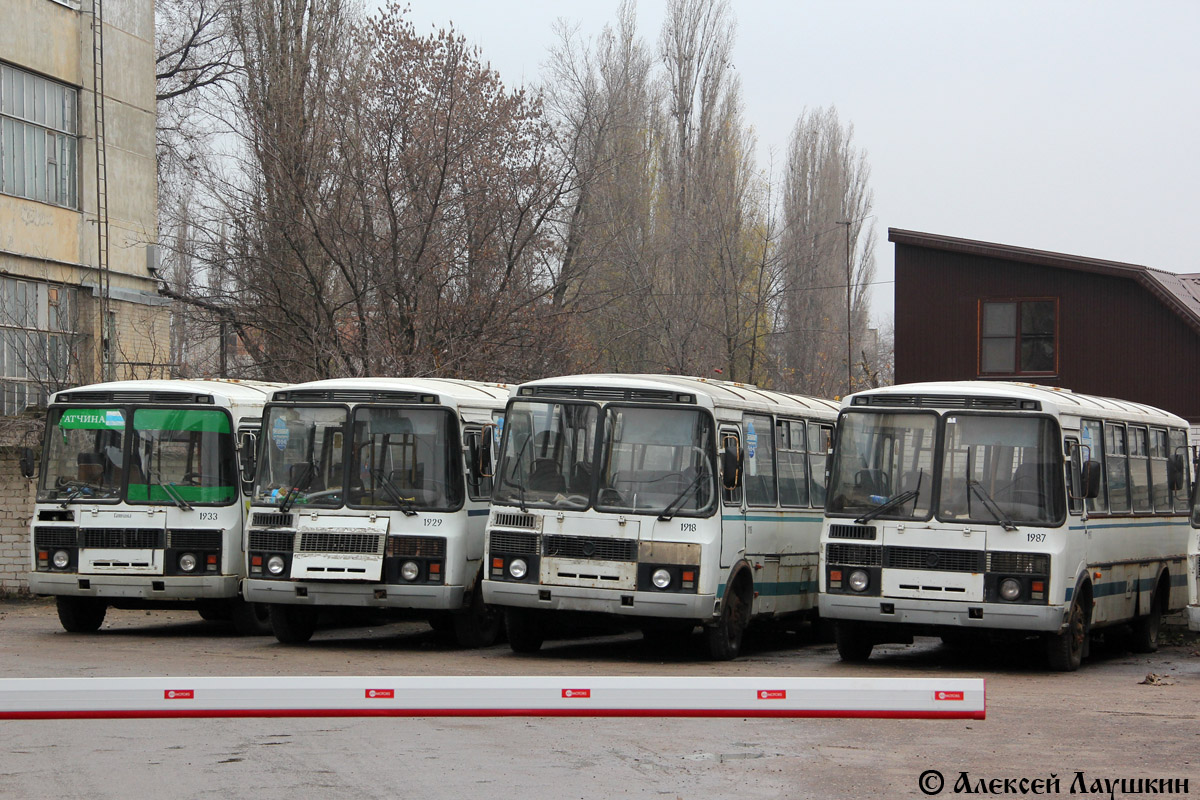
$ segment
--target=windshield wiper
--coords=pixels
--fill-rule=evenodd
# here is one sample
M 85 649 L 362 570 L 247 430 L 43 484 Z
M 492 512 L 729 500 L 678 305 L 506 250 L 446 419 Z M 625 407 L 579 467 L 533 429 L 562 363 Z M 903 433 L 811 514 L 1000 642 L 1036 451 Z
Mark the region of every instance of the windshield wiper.
M 381 468 L 375 468 L 372 473 L 386 492 L 400 508 L 402 512 L 407 516 L 413 516 L 417 514 L 416 506 L 413 502 L 402 496 L 400 492 L 391 480 L 386 476 Z
M 696 476 L 689 485 L 682 490 L 664 509 L 656 518 L 660 521 L 669 521 L 674 517 L 676 503 L 681 505 L 686 496 L 698 487 L 703 479 L 707 479 L 709 476 L 708 470 L 701 470 Z
M 300 477 L 294 486 L 290 488 L 280 501 L 279 508 L 280 512 L 287 512 L 295 501 L 299 493 L 306 490 L 315 477 L 317 472 L 315 464 L 310 461 L 305 464 L 305 470 Z
M 855 524 L 862 524 L 874 519 L 887 511 L 897 508 L 910 500 L 915 500 L 919 495 L 924 472 L 923 467 L 919 473 L 916 488 L 904 492 L 891 498 L 865 513 L 855 520 Z
M 178 485 L 173 482 L 169 484 L 157 484 L 180 509 L 186 511 L 192 510 L 192 506 L 180 496 L 176 492 Z
M 526 478 L 522 458 L 525 451 L 534 436 L 530 435 L 524 442 L 515 457 L 515 466 L 521 470 L 521 477 L 520 482 L 515 482 L 510 477 L 505 479 L 509 486 L 517 486 L 518 492 L 518 505 L 523 513 L 528 513 L 525 498 L 525 489 L 524 485 Z M 511 501 L 511 493 L 509 498 Z
M 1010 518 L 1006 515 L 995 501 L 987 492 L 979 481 L 967 477 L 966 482 L 969 490 L 973 490 L 981 500 L 986 509 L 990 512 L 1006 531 L 1016 531 L 1017 527 Z M 970 515 L 968 507 L 968 516 Z
M 66 509 L 70 503 L 75 501 L 84 490 L 89 488 L 98 489 L 101 487 L 82 482 L 72 487 L 72 491 L 68 492 L 67 495 L 60 504 L 61 508 Z

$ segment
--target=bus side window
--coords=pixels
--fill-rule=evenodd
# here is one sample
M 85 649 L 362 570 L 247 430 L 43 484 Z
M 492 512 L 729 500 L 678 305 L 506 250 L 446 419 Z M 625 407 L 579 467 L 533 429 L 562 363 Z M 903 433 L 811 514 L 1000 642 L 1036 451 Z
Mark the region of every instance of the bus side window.
M 1178 487 L 1172 491 L 1173 507 L 1175 512 L 1186 512 L 1190 510 L 1189 502 L 1191 483 L 1191 477 L 1190 473 L 1191 463 L 1187 441 L 1187 433 L 1182 430 L 1173 429 L 1169 431 L 1169 438 L 1170 456 L 1177 470 L 1181 473 L 1177 481 L 1172 484 Z
M 1087 459 L 1103 465 L 1105 460 L 1103 429 L 1099 421 L 1083 420 L 1081 424 L 1081 443 Z M 1098 497 L 1086 500 L 1089 514 L 1103 514 L 1108 513 L 1108 484 L 1106 470 L 1101 466 L 1099 472 L 1101 485 Z
M 810 423 L 808 427 L 808 443 L 810 484 L 811 488 L 810 497 L 812 506 L 818 508 L 824 508 L 826 497 L 826 467 L 831 444 L 833 427 L 824 423 L 819 425 Z
M 1150 495 L 1153 511 L 1160 514 L 1172 512 L 1172 504 L 1169 481 L 1170 475 L 1169 462 L 1169 451 L 1166 430 L 1151 428 L 1149 432 L 1149 445 Z
M 722 430 L 720 435 L 722 451 L 725 455 L 723 469 L 722 494 L 724 505 L 740 506 L 742 498 L 742 488 L 743 482 L 741 472 L 744 468 L 745 457 L 742 452 L 739 434 L 733 430 Z M 729 483 L 735 483 L 734 488 L 729 488 Z M 732 477 L 729 473 L 732 468 L 735 473 Z M 735 461 L 737 466 L 732 466 Z
M 1104 427 L 1105 437 L 1104 436 L 1106 475 L 1109 493 L 1109 507 L 1112 513 L 1128 513 L 1131 507 L 1129 495 L 1129 470 L 1126 441 L 1126 430 L 1124 425 L 1119 423 L 1106 423 Z
M 780 499 L 780 505 L 786 507 L 804 507 L 808 505 L 808 488 L 806 462 L 806 435 L 803 421 L 781 420 L 776 423 L 777 433 L 778 475 Z

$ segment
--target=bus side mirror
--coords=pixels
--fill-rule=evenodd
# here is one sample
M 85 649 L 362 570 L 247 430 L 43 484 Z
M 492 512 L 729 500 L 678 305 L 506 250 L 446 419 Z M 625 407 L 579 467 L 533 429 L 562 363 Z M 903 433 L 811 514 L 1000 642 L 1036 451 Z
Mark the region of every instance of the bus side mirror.
M 723 487 L 727 490 L 736 489 L 741 483 L 741 452 L 739 443 L 736 437 L 729 436 L 724 439 L 723 443 L 722 466 L 723 477 L 722 475 Z
M 1174 492 L 1178 491 L 1184 487 L 1185 479 L 1185 466 L 1182 454 L 1176 453 L 1169 458 L 1167 463 L 1168 469 L 1168 482 L 1170 491 Z
M 471 453 L 472 469 L 476 471 L 479 476 L 485 478 L 490 478 L 494 476 L 493 450 L 492 444 L 497 436 L 498 426 L 494 423 L 485 424 L 478 436 L 472 436 L 469 442 Z
M 33 478 L 35 473 L 35 457 L 32 449 L 28 447 L 23 447 L 20 452 L 19 461 L 19 467 L 22 476 L 26 478 Z
M 242 482 L 251 483 L 255 480 L 257 469 L 256 459 L 257 455 L 257 437 L 255 433 L 248 431 L 243 431 L 239 437 L 239 446 Z
M 1101 481 L 1101 471 L 1102 467 L 1100 463 L 1092 460 L 1088 460 L 1083 464 L 1082 473 L 1082 487 L 1083 491 L 1082 496 L 1085 499 L 1094 499 L 1098 497 L 1100 493 Z

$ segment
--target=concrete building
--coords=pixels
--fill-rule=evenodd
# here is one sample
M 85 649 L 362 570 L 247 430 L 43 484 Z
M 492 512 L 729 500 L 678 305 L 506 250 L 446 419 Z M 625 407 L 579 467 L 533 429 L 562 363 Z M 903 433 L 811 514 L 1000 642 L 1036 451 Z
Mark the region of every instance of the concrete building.
M 169 377 L 170 308 L 158 294 L 154 275 L 157 220 L 154 0 L 0 0 L 0 593 L 23 590 L 28 561 L 29 518 L 32 511 L 32 486 L 15 468 L 15 446 L 37 443 L 30 421 L 15 416 L 40 405 L 56 389 L 108 379 Z
M 165 377 L 169 358 L 169 310 L 150 271 L 155 267 L 156 215 L 154 0 L 0 0 L 0 235 L 0 414 L 11 415 L 43 402 L 48 390 L 106 379 Z

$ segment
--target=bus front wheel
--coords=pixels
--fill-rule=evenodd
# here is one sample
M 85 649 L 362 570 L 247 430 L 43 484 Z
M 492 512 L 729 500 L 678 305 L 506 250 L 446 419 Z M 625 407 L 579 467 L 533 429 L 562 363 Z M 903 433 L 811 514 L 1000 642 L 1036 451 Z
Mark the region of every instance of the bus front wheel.
M 525 654 L 538 652 L 545 640 L 545 634 L 538 614 L 534 610 L 519 608 L 507 608 L 504 617 L 508 640 L 512 652 Z
M 73 633 L 91 633 L 97 631 L 101 626 L 106 615 L 107 604 L 97 598 L 63 596 L 57 596 L 56 601 L 57 611 L 61 624 L 66 631 Z
M 273 604 L 269 606 L 269 615 L 272 631 L 279 642 L 286 644 L 301 644 L 310 640 L 315 630 L 318 613 L 316 608 L 304 606 Z
M 720 616 L 716 624 L 703 628 L 710 657 L 714 660 L 733 660 L 739 656 L 748 616 L 748 610 L 746 601 L 739 592 L 731 589 L 725 593 Z
M 846 621 L 837 621 L 835 628 L 835 640 L 838 653 L 841 660 L 851 663 L 863 663 L 868 661 L 874 647 L 874 643 L 860 625 Z
M 1078 597 L 1071 607 L 1066 628 L 1060 633 L 1047 635 L 1046 650 L 1049 666 L 1053 671 L 1068 672 L 1077 670 L 1081 663 L 1088 635 L 1087 618 L 1082 604 Z
M 1130 650 L 1135 653 L 1152 653 L 1158 651 L 1162 612 L 1166 598 L 1159 593 L 1155 593 L 1149 613 L 1135 619 L 1132 624 L 1132 637 L 1130 641 Z

